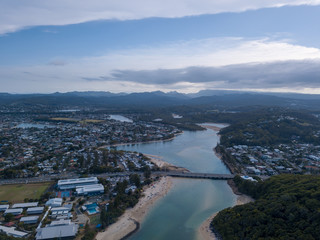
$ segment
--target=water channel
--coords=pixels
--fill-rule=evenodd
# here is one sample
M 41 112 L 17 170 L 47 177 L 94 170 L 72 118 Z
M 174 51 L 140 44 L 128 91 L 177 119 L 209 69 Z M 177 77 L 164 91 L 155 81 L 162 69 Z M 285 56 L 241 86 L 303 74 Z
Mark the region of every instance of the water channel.
M 166 196 L 159 200 L 148 214 L 142 223 L 140 230 L 131 237 L 130 240 L 166 240 L 170 239 L 197 240 L 201 239 L 198 233 L 198 229 L 205 220 L 215 212 L 231 206 L 235 203 L 236 198 L 226 181 L 216 180 L 204 180 L 184 179 L 174 178 L 172 188 Z M 216 132 L 212 130 L 197 131 L 196 132 L 186 131 L 171 141 L 149 143 L 118 146 L 117 149 L 141 152 L 147 154 L 162 156 L 163 160 L 178 166 L 184 167 L 193 172 L 220 173 L 230 173 L 224 164 L 214 154 L 213 149 L 219 140 Z

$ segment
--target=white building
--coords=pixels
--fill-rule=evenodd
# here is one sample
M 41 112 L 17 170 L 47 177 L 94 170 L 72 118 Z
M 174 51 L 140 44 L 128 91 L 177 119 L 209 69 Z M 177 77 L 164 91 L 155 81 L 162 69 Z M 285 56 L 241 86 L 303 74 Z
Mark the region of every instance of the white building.
M 4 215 L 10 214 L 15 215 L 19 215 L 23 212 L 23 208 L 17 208 L 15 209 L 7 209 L 4 213 Z
M 242 179 L 256 182 L 258 181 L 252 178 L 253 177 L 245 176 L 241 176 Z
M 52 198 L 54 199 L 49 199 L 46 203 L 45 205 L 47 206 L 56 207 L 60 207 L 62 204 L 63 199 L 61 198 Z
M 30 215 L 35 214 L 40 214 L 44 211 L 44 207 L 35 207 L 31 208 L 28 208 L 27 210 L 27 214 L 32 214 Z
M 25 224 L 34 224 L 38 222 L 39 216 L 30 216 L 28 217 L 22 217 L 20 220 L 20 222 L 23 222 Z
M 72 205 L 70 204 L 68 205 L 64 205 L 66 206 L 53 208 L 51 210 L 51 218 L 58 219 L 68 219 L 73 217 L 73 216 L 70 212 L 72 208 Z
M 20 231 L 15 230 L 15 227 L 11 227 L 1 226 L 0 224 L 0 231 L 3 232 L 8 235 L 11 236 L 15 237 L 20 238 L 24 237 L 28 235 L 28 233 Z
M 38 202 L 30 202 L 26 203 L 18 203 L 13 205 L 12 208 L 23 208 L 36 207 L 38 206 Z
M 0 205 L 0 212 L 6 211 L 9 207 L 8 203 L 7 205 Z
M 104 192 L 104 186 L 101 184 L 91 184 L 93 185 L 89 185 L 79 186 L 76 188 L 76 191 L 77 195 L 88 195 L 103 194 Z
M 63 190 L 74 189 L 79 186 L 90 185 L 99 183 L 97 177 L 90 177 L 88 178 L 83 178 L 73 179 L 59 180 L 57 185 L 60 190 Z
M 37 229 L 36 240 L 54 239 L 58 239 L 71 238 L 75 237 L 78 231 L 78 225 L 69 221 L 61 221 L 63 222 L 57 221 L 59 222 L 53 222 L 45 227 L 46 228 L 41 228 Z

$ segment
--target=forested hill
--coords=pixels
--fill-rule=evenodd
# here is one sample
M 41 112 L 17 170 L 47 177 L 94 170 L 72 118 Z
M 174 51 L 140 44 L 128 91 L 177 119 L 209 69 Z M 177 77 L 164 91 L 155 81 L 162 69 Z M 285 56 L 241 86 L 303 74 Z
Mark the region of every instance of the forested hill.
M 292 239 L 307 240 L 320 239 L 320 177 L 308 175 L 279 175 L 271 178 L 264 182 L 255 183 L 243 180 L 239 177 L 235 177 L 235 181 L 241 191 L 245 192 L 256 198 L 255 202 L 244 205 L 226 209 L 222 211 L 216 216 L 212 222 L 213 229 L 220 234 L 223 240 L 252 240 L 256 239 L 271 240 L 285 240 Z

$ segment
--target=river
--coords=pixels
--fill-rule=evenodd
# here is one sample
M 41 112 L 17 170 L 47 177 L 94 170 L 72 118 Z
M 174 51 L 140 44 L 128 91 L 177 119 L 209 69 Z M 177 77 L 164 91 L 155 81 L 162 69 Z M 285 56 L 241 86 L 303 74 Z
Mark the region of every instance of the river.
M 223 209 L 234 205 L 236 198 L 226 181 L 218 180 L 204 180 L 184 179 L 174 178 L 172 188 L 166 196 L 159 200 L 148 214 L 142 223 L 140 230 L 131 237 L 130 240 L 166 240 L 170 239 L 179 240 L 198 240 L 202 239 L 198 235 L 198 229 L 205 220 L 214 213 Z M 141 152 L 147 154 L 157 155 L 162 157 L 164 161 L 186 168 L 193 172 L 220 173 L 230 173 L 226 167 L 214 153 L 213 150 L 219 140 L 216 131 L 208 130 L 195 132 L 187 131 L 170 141 L 137 144 L 118 146 L 117 149 Z

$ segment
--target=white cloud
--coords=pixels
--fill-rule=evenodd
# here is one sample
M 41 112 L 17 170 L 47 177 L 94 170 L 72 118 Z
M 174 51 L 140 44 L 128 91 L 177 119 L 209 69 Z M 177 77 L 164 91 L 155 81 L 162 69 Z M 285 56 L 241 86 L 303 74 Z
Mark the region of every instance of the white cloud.
M 172 0 L 116 0 L 92 0 L 88 1 L 84 0 L 53 0 L 49 1 L 41 0 L 30 0 L 26 1 L 16 0 L 0 0 L 0 7 L 1 11 L 0 18 L 0 34 L 17 31 L 22 28 L 43 25 L 63 25 L 87 22 L 88 21 L 108 19 L 128 20 L 133 19 L 141 19 L 151 17 L 164 17 L 171 18 L 188 16 L 206 14 L 212 14 L 224 12 L 238 12 L 255 9 L 270 7 L 278 7 L 286 5 L 320 5 L 320 0 L 261 0 L 257 1 L 249 0 L 175 0 L 173 3 Z
M 151 48 L 135 49 L 115 52 L 99 57 L 91 57 L 80 59 L 54 59 L 48 63 L 36 66 L 13 67 L 0 67 L 0 83 L 3 91 L 36 92 L 45 92 L 83 90 L 101 90 L 117 92 L 126 91 L 177 90 L 190 92 L 210 87 L 220 87 L 224 84 L 216 82 L 190 80 L 190 74 L 195 78 L 208 73 L 207 69 L 211 67 L 217 68 L 235 64 L 245 64 L 251 73 L 249 82 L 242 81 L 243 88 L 251 88 L 255 76 L 262 76 L 254 74 L 255 68 L 249 65 L 262 66 L 256 63 L 270 63 L 278 61 L 302 61 L 306 59 L 320 59 L 320 49 L 301 46 L 285 41 L 274 41 L 267 39 L 219 38 L 182 42 Z M 176 68 L 181 76 L 188 72 L 189 78 L 178 78 Z M 290 79 L 283 77 L 287 80 L 278 85 L 268 84 L 280 88 Z M 161 71 L 165 72 L 164 79 L 159 79 Z M 272 72 L 274 68 L 269 66 L 267 74 Z M 224 67 L 223 74 L 228 73 L 228 68 Z M 282 71 L 282 77 L 286 76 L 286 72 Z M 192 71 L 186 68 L 193 68 L 198 71 Z M 132 78 L 134 74 L 141 79 Z M 234 74 L 236 68 L 230 68 Z M 260 71 L 267 68 L 256 68 Z M 265 78 L 267 82 L 273 79 Z M 121 73 L 117 77 L 114 73 Z M 287 69 L 292 71 L 292 67 Z

